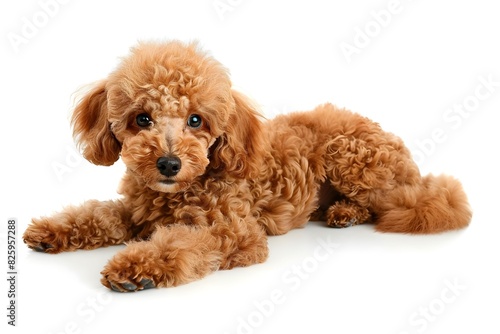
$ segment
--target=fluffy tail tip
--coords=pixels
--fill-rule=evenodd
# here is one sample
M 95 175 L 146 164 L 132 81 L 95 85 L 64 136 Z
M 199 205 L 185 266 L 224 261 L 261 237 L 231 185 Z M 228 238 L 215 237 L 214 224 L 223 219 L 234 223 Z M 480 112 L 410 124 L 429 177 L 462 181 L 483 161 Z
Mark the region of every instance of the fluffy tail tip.
M 452 177 L 444 175 L 435 176 L 429 175 L 422 179 L 422 184 L 417 191 L 403 191 L 395 195 L 399 198 L 394 200 L 400 203 L 404 202 L 404 205 L 396 207 L 383 213 L 378 217 L 376 229 L 382 232 L 395 232 L 421 234 L 437 233 L 450 230 L 454 230 L 466 227 L 471 222 L 472 212 L 467 197 L 460 182 L 456 179 Z

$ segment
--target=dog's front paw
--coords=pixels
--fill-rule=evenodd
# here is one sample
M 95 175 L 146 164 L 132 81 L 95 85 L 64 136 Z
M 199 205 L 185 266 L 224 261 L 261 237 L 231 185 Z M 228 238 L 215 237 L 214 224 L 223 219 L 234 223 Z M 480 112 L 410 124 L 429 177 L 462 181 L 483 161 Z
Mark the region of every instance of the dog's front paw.
M 155 278 L 155 265 L 149 262 L 153 260 L 145 254 L 130 252 L 126 249 L 121 252 L 116 254 L 114 258 L 110 260 L 101 273 L 102 274 L 101 283 L 108 288 L 118 292 L 132 292 L 158 287 L 158 278 Z
M 65 250 L 67 250 L 71 231 L 63 225 L 56 224 L 49 219 L 43 218 L 41 219 L 34 219 L 31 224 L 26 230 L 23 235 L 23 240 L 27 245 L 30 248 L 36 251 L 55 254 Z

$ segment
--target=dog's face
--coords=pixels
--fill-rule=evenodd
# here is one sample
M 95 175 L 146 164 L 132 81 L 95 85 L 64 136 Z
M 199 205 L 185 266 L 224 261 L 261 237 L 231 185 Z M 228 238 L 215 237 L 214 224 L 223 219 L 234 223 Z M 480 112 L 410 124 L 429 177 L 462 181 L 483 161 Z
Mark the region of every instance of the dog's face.
M 149 188 L 162 192 L 177 192 L 186 189 L 195 180 L 206 173 L 208 168 L 243 177 L 252 172 L 252 164 L 249 155 L 258 155 L 258 141 L 260 125 L 255 113 L 241 95 L 233 91 L 227 72 L 220 63 L 200 52 L 194 44 L 187 45 L 177 42 L 164 43 L 144 43 L 133 49 L 131 55 L 123 60 L 120 66 L 105 80 L 100 83 L 80 101 L 73 115 L 74 132 L 77 139 L 84 148 L 83 154 L 91 162 L 102 165 L 111 165 L 121 156 L 129 172 L 142 179 Z

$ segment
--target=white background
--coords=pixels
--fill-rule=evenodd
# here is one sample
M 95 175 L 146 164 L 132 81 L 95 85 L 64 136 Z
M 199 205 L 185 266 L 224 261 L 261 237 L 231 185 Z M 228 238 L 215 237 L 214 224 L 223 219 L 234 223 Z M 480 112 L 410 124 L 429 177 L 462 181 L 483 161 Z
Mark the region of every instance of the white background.
M 265 264 L 213 274 L 198 282 L 171 289 L 156 289 L 134 294 L 111 293 L 99 284 L 100 270 L 120 247 L 50 256 L 29 251 L 19 239 L 18 327 L 6 326 L 7 280 L 1 279 L 1 326 L 11 333 L 119 333 L 146 332 L 195 333 L 499 333 L 499 303 L 498 238 L 498 129 L 500 98 L 500 57 L 498 9 L 492 0 L 455 1 L 402 0 L 394 7 L 389 0 L 366 1 L 273 1 L 257 0 L 151 1 L 118 1 L 76 0 L 43 9 L 49 0 L 3 1 L 0 8 L 1 36 L 1 187 L 0 220 L 17 217 L 20 236 L 32 217 L 50 214 L 70 204 L 78 204 L 87 199 L 113 199 L 125 166 L 120 162 L 111 167 L 97 167 L 76 157 L 69 124 L 73 93 L 83 85 L 105 77 L 138 39 L 164 39 L 197 40 L 230 70 L 234 85 L 259 103 L 265 116 L 305 109 L 329 101 L 368 116 L 403 138 L 415 154 L 423 173 L 450 173 L 461 180 L 475 212 L 471 225 L 465 230 L 428 237 L 377 233 L 369 225 L 340 230 L 326 228 L 316 223 L 269 240 L 270 258 Z M 319 241 L 336 243 L 332 253 L 323 253 Z M 348 58 L 340 49 L 347 44 L 360 48 Z M 448 109 L 465 104 L 470 111 L 461 116 Z M 1 230 L 2 253 L 6 254 L 6 227 Z M 214 3 L 228 4 L 224 13 L 216 11 Z M 65 166 L 65 173 L 58 176 L 53 166 Z M 480 81 L 489 79 L 497 84 L 487 88 Z M 13 38 L 26 38 L 21 45 L 10 42 Z M 37 23 L 36 32 L 26 26 Z M 7 267 L 3 255 L 1 268 Z M 368 29 L 369 37 L 360 34 Z

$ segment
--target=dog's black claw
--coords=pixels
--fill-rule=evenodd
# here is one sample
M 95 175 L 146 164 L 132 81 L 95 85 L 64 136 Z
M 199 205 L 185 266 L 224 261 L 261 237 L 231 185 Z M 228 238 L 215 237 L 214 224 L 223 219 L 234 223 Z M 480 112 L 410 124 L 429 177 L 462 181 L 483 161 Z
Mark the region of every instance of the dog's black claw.
M 138 284 L 140 285 L 139 286 L 135 284 L 130 282 L 120 283 L 114 283 L 110 281 L 108 281 L 110 287 L 113 291 L 120 292 L 133 292 L 148 289 L 154 288 L 156 287 L 153 281 L 149 279 L 142 279 Z
M 117 287 L 117 286 L 112 283 L 110 283 L 110 286 L 112 290 L 118 292 L 122 292 L 122 290 Z
M 133 291 L 137 290 L 137 286 L 135 284 L 131 283 L 124 283 L 122 284 L 121 284 L 123 288 L 129 291 Z
M 142 285 L 143 289 L 148 289 L 155 288 L 155 285 L 153 281 L 148 279 L 142 279 L 140 283 Z
M 46 243 L 41 243 L 42 247 L 46 250 L 49 249 L 54 248 L 54 246 L 50 244 Z
M 38 252 L 46 252 L 47 249 L 50 249 L 54 247 L 50 244 L 41 242 L 38 246 L 33 247 L 32 249 Z

